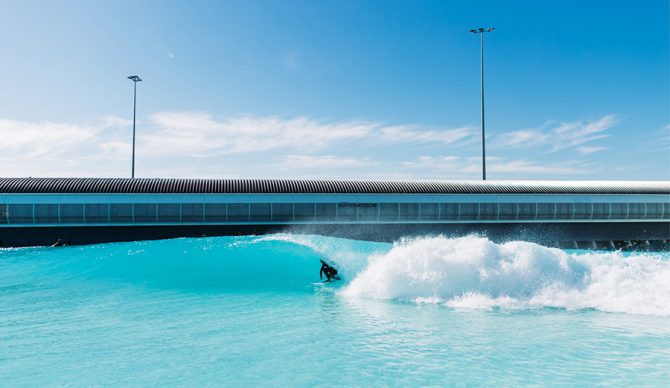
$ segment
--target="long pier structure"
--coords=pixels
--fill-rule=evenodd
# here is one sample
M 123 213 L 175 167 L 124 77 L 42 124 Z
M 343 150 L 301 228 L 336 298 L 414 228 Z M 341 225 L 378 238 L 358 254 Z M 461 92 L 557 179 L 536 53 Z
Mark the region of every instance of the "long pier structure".
M 59 240 L 68 245 L 195 236 L 240 235 L 279 232 L 308 233 L 378 241 L 392 241 L 402 237 L 433 235 L 457 236 L 475 233 L 500 242 L 521 239 L 564 248 L 645 249 L 670 249 L 670 182 L 570 182 L 548 181 L 373 181 L 194 179 L 56 178 L 0 178 L 0 247 L 50 245 Z

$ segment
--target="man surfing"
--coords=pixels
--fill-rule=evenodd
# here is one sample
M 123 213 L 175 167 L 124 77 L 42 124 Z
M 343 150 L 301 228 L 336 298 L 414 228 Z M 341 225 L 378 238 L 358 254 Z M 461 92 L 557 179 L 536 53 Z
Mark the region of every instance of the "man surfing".
M 330 282 L 335 280 L 339 280 L 341 279 L 336 269 L 328 264 L 323 260 L 320 260 L 322 264 L 320 271 L 320 279 L 322 279 L 324 274 L 327 278 L 325 282 Z
M 65 242 L 63 242 L 59 237 L 56 242 L 51 245 L 51 247 L 62 247 L 66 246 Z

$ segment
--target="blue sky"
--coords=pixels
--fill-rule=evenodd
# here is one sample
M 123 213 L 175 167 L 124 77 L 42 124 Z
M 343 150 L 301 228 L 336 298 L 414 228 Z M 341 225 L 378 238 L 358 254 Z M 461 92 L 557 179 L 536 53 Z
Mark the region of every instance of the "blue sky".
M 4 1 L 0 2 L 0 145 L 0 176 L 129 176 L 133 84 L 125 77 L 138 73 L 138 127 L 136 173 L 138 177 L 192 177 L 380 179 L 477 179 L 481 178 L 479 102 L 479 39 L 467 31 L 478 26 L 493 26 L 497 29 L 486 36 L 487 155 L 488 179 L 605 180 L 670 180 L 670 115 L 669 10 L 667 1 L 315 1 Z

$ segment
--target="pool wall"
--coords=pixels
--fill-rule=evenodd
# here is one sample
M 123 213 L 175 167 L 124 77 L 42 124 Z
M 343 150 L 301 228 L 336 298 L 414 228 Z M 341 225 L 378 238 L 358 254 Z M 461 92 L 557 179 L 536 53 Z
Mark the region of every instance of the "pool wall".
M 496 181 L 458 182 L 454 181 L 414 182 L 305 181 L 121 179 L 87 178 L 0 178 L 0 246 L 50 245 L 59 240 L 68 244 L 79 244 L 195 236 L 259 234 L 278 232 L 308 233 L 378 241 L 392 241 L 402 237 L 439 234 L 454 236 L 476 233 L 500 241 L 522 239 L 560 247 L 619 249 L 629 247 L 667 250 L 670 240 L 670 184 L 666 182 L 550 182 Z

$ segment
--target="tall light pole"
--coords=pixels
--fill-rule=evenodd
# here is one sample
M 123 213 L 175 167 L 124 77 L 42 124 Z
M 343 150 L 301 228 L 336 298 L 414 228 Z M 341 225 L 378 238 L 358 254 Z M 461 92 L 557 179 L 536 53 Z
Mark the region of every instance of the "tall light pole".
M 491 27 L 483 28 L 473 29 L 469 32 L 480 35 L 480 47 L 481 89 L 481 116 L 482 138 L 482 179 L 486 181 L 486 171 L 485 136 L 485 130 L 484 87 L 484 33 L 490 32 L 495 29 Z
M 131 178 L 134 179 L 135 163 L 135 146 L 136 112 L 136 98 L 137 82 L 142 81 L 140 77 L 136 75 L 127 77 L 134 82 L 134 89 L 133 112 L 133 128 L 132 151 L 132 163 Z

